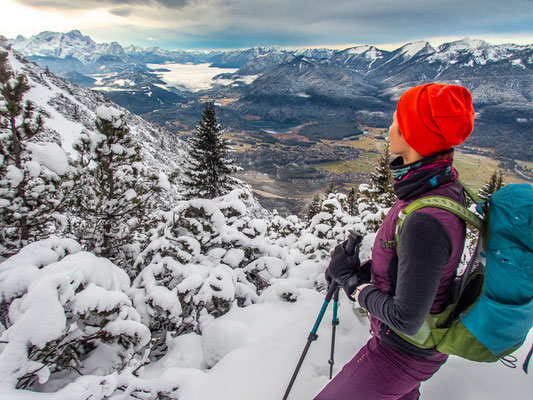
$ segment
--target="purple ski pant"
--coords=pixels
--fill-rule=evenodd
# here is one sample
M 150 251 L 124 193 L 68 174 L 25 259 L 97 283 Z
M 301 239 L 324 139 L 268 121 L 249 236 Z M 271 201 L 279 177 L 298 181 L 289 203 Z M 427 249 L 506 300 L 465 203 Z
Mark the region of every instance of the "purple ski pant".
M 351 361 L 346 364 L 343 368 L 325 387 L 313 400 L 414 400 L 419 398 L 420 394 L 419 390 L 421 382 L 430 378 L 447 361 L 447 356 L 439 353 L 431 359 L 424 359 L 410 356 L 395 350 L 381 341 L 378 337 L 374 336 L 361 349 Z

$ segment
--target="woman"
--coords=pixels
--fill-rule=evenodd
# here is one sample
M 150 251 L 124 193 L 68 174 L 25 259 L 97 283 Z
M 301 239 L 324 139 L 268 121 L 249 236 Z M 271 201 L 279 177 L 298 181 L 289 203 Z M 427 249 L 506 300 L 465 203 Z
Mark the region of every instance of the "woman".
M 421 327 L 428 313 L 439 313 L 450 303 L 451 287 L 463 251 L 465 238 L 465 223 L 450 212 L 434 208 L 423 208 L 407 217 L 400 233 L 398 248 L 392 247 L 399 212 L 415 199 L 431 195 L 445 196 L 464 203 L 464 194 L 456 171 L 453 167 L 453 147 L 463 143 L 473 130 L 474 113 L 470 91 L 460 86 L 431 83 L 412 88 L 401 96 L 389 130 L 391 153 L 399 156 L 390 164 L 395 179 L 394 190 L 398 198 L 379 229 L 372 253 L 371 280 L 360 273 L 354 276 L 353 260 L 338 255 L 344 252 L 342 245 L 335 249 L 325 275 L 340 284 L 348 295 L 369 312 L 373 336 L 359 352 L 317 396 L 314 400 L 339 400 L 418 399 L 420 384 L 431 377 L 447 360 L 447 356 L 432 349 L 421 349 L 410 344 L 396 334 L 394 330 L 410 335 L 415 334 Z

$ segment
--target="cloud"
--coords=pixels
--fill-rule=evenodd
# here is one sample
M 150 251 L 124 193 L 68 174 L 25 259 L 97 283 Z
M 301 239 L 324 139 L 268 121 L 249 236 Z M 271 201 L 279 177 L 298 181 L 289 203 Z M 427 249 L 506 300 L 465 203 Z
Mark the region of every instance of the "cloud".
M 87 0 L 83 1 L 61 0 L 18 0 L 19 3 L 33 7 L 53 8 L 61 10 L 76 9 L 92 9 L 104 7 L 125 6 L 145 5 L 150 6 L 155 6 L 159 5 L 168 8 L 176 8 L 183 7 L 192 0 Z
M 132 14 L 134 10 L 132 8 L 126 7 L 122 7 L 118 8 L 110 9 L 109 12 L 114 15 L 122 17 L 126 17 Z
M 411 41 L 433 37 L 458 36 L 482 37 L 486 35 L 521 33 L 533 37 L 533 0 L 468 0 L 337 0 L 333 2 L 322 0 L 89 0 L 83 1 L 61 0 L 16 0 L 29 6 L 53 8 L 57 11 L 107 9 L 109 13 L 120 17 L 138 29 L 144 38 L 151 35 L 172 47 L 244 47 L 255 45 L 278 44 L 284 46 L 298 46 L 340 43 L 362 43 L 375 44 Z M 131 35 L 132 31 L 123 33 Z

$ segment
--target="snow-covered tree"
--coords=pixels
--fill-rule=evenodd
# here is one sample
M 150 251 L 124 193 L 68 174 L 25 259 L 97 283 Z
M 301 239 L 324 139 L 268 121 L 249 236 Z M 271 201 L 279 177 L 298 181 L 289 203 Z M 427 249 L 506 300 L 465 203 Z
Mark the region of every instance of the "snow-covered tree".
M 498 190 L 504 186 L 504 174 L 502 170 L 495 170 L 492 174 L 487 183 L 482 187 L 480 189 L 478 193 L 479 197 L 483 200 L 489 200 L 493 193 Z
M 24 96 L 31 89 L 24 74 L 14 74 L 9 65 L 7 53 L 0 53 L 0 232 L 0 259 L 13 254 L 24 245 L 50 235 L 61 216 L 61 212 L 65 203 L 66 194 L 73 183 L 66 178 L 69 167 L 67 156 L 57 144 L 38 142 L 38 136 L 44 129 L 41 114 L 36 112 L 34 104 L 29 100 L 24 103 Z
M 84 133 L 74 145 L 74 149 L 79 153 L 76 198 L 72 205 L 74 215 L 72 219 L 71 228 L 73 233 L 86 249 L 111 260 L 125 269 L 132 277 L 133 273 L 133 263 L 150 229 L 157 225 L 153 214 L 162 196 L 161 192 L 170 188 L 169 179 L 163 174 L 157 175 L 150 173 L 142 162 L 142 158 L 140 145 L 134 141 L 126 124 L 124 114 L 115 108 L 100 106 L 97 110 L 96 126 L 98 133 Z
M 221 136 L 223 131 L 217 120 L 214 104 L 206 103 L 202 118 L 197 126 L 196 131 L 187 142 L 188 152 L 188 158 L 183 170 L 183 176 L 182 180 L 185 187 L 185 198 L 214 198 L 226 194 L 234 188 L 237 182 L 230 175 L 238 170 L 230 154 L 233 150 L 230 146 L 230 142 Z

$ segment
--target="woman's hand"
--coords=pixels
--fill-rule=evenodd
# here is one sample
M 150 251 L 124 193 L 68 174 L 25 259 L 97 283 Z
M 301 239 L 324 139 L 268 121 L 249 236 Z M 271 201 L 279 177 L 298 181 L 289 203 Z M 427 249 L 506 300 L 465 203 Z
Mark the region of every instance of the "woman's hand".
M 365 269 L 361 267 L 361 263 L 359 257 L 359 246 L 362 238 L 360 236 L 356 238 L 352 238 L 336 246 L 332 254 L 331 260 L 325 274 L 328 284 L 334 281 L 341 286 L 351 300 L 357 286 L 370 281 L 369 270 L 370 266 L 368 262 L 364 264 Z

